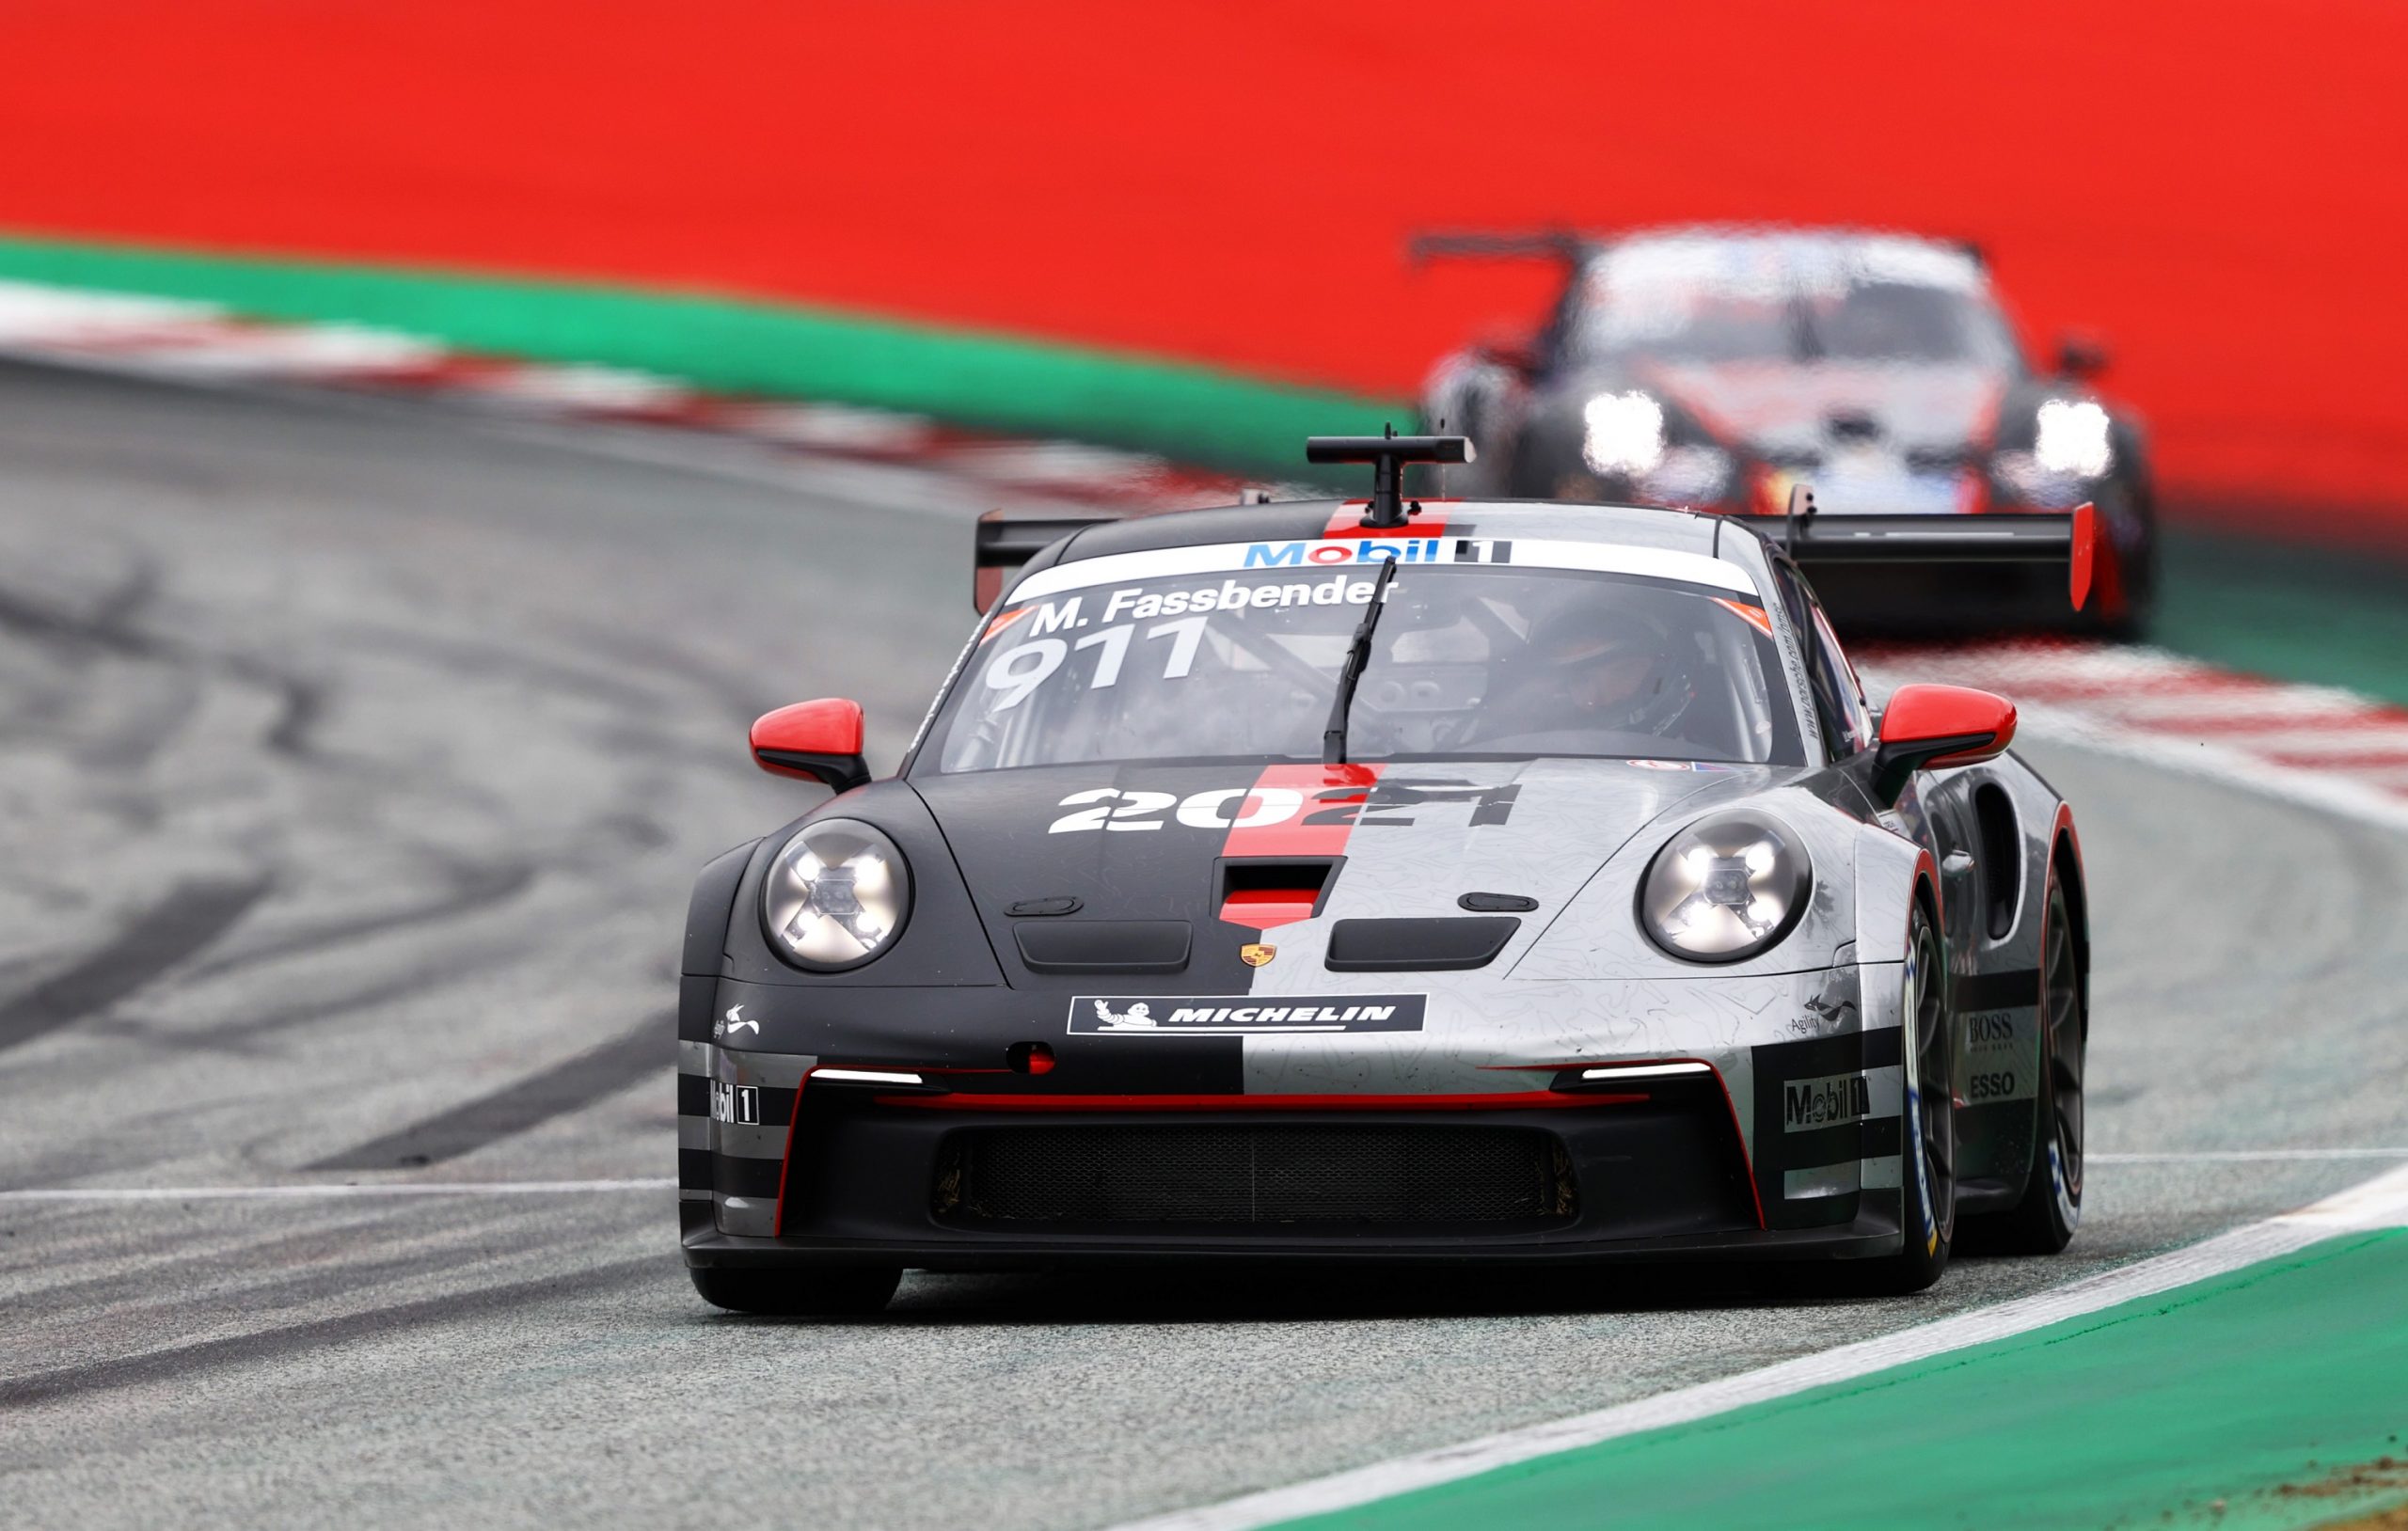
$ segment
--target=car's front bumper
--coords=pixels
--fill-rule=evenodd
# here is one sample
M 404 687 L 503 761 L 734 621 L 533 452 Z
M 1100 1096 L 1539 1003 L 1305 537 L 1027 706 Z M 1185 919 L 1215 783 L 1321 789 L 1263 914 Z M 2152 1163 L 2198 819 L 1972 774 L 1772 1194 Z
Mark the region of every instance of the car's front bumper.
M 990 1270 L 1237 1257 L 1549 1264 L 1624 1260 L 1845 1258 L 1882 1255 L 1898 1248 L 1898 1190 L 1858 1183 L 1814 1203 L 1814 1226 L 1767 1226 L 1760 1191 L 1720 1080 L 1693 1075 L 1645 1089 L 1620 1089 L 1536 1105 L 1269 1109 L 1259 1099 L 1115 1104 L 1063 1112 L 943 1104 L 961 1097 L 883 1096 L 864 1088 L 803 1088 L 779 1158 L 712 1157 L 710 1189 L 689 1188 L 682 1240 L 690 1266 L 872 1263 L 938 1270 Z M 1456 1221 L 1381 1214 L 1181 1220 L 1122 1207 L 1104 1217 L 1035 1219 L 983 1215 L 959 1192 L 965 1144 L 994 1142 L 994 1134 L 1119 1134 L 1116 1141 L 1201 1130 L 1405 1134 L 1501 1133 L 1545 1144 L 1563 1190 L 1518 1214 Z

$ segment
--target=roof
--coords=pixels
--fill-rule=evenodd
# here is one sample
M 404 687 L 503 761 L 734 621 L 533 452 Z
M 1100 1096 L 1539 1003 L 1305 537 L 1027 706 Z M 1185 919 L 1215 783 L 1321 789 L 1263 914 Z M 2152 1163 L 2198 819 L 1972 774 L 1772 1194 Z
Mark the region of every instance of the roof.
M 1420 511 L 1392 536 L 1522 536 L 1604 543 L 1714 555 L 1719 538 L 1729 547 L 1721 518 L 1678 510 L 1551 501 L 1407 499 Z M 1099 523 L 1077 533 L 1059 555 L 1062 561 L 1163 548 L 1232 543 L 1307 541 L 1364 535 L 1359 525 L 1368 502 L 1359 499 L 1297 501 L 1158 513 Z
M 1729 284 L 1762 279 L 1777 272 L 1788 283 L 1814 286 L 1845 279 L 1889 281 L 1972 292 L 1988 288 L 1986 266 L 1977 248 L 1965 242 L 1880 229 L 1757 225 L 1695 225 L 1632 229 L 1597 244 L 1582 264 L 1592 277 L 1642 285 L 1658 282 Z

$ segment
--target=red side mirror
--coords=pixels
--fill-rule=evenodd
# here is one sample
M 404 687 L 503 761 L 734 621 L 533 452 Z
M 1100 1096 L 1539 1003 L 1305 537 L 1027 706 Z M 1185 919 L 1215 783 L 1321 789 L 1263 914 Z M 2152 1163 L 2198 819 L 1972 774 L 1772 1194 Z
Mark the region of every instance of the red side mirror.
M 870 780 L 863 753 L 864 722 L 862 706 L 847 699 L 823 699 L 788 705 L 762 716 L 752 726 L 749 742 L 757 766 L 773 774 L 821 781 L 839 792 Z
M 2009 700 L 1986 691 L 1948 686 L 1912 685 L 1898 688 L 1881 716 L 1876 762 L 1876 791 L 1885 803 L 1893 802 L 1915 769 L 1971 765 L 1995 758 L 2008 748 L 2016 734 L 2017 710 Z
M 2058 340 L 2054 365 L 2060 376 L 2083 381 L 2105 373 L 2110 362 L 2109 352 L 2103 340 L 2092 334 L 2078 330 L 2066 332 Z

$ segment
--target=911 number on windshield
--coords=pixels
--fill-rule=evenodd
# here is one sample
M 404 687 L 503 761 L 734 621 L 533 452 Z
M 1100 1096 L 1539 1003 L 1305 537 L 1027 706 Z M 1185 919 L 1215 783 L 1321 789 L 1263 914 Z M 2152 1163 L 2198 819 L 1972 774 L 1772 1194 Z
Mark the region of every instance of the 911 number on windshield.
M 982 674 L 984 685 L 1006 694 L 994 702 L 992 710 L 999 713 L 1016 707 L 1057 671 L 1074 650 L 1101 649 L 1087 688 L 1100 689 L 1117 686 L 1136 629 L 1118 624 L 1072 640 L 1048 637 L 1033 639 L 995 655 Z M 1167 681 L 1188 677 L 1208 620 L 1201 616 L 1163 622 L 1144 633 L 1146 640 L 1171 638 L 1162 678 Z

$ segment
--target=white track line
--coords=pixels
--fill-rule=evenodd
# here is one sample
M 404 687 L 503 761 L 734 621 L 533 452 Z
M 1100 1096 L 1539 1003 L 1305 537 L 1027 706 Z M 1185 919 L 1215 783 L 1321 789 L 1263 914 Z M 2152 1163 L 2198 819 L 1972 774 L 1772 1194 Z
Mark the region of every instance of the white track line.
M 99 1188 L 34 1188 L 0 1191 L 0 1202 L 133 1202 L 466 1195 L 474 1196 L 551 1195 L 675 1190 L 674 1178 L 644 1178 L 499 1182 L 445 1182 L 298 1185 Z
M 1245 1531 L 1311 1515 L 1330 1513 L 1631 1434 L 1685 1423 L 2014 1335 L 2237 1271 L 2348 1232 L 2408 1225 L 2408 1166 L 2297 1211 L 2244 1226 L 2201 1243 L 2086 1278 L 2060 1288 L 1964 1313 L 1936 1322 L 1614 1407 L 1441 1448 L 1209 1507 L 1128 1523 L 1116 1531 Z
M 2085 1164 L 2128 1164 L 2311 1161 L 2335 1161 L 2374 1160 L 2408 1160 L 2408 1147 L 2218 1150 L 2203 1150 L 2162 1152 L 2089 1153 L 2084 1156 Z

